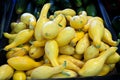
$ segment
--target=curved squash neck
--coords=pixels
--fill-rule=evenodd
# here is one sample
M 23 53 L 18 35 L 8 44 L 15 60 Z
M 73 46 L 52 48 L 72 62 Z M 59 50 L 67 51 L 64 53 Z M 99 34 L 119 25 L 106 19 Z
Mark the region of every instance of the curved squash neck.
M 99 60 L 106 60 L 110 55 L 114 54 L 117 49 L 117 47 L 112 47 L 103 52 L 101 56 L 98 57 Z
M 41 11 L 39 18 L 40 19 L 46 18 L 47 20 L 47 14 L 49 9 L 51 5 L 52 4 L 48 3 L 44 5 Z

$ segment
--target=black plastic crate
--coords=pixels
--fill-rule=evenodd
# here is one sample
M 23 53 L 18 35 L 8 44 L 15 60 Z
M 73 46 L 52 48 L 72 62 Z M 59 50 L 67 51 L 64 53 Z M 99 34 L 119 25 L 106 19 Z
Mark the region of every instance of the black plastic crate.
M 67 78 L 57 79 L 47 79 L 50 80 L 120 80 L 120 68 L 119 70 L 120 66 L 120 62 L 119 61 L 116 65 L 115 69 L 107 75 L 105 76 L 98 76 L 88 77 L 84 77 L 83 78 L 81 77 L 73 78 L 69 78 L 65 79 Z M 93 2 L 96 6 L 98 16 L 102 17 L 104 21 L 106 28 L 109 29 L 112 34 L 113 38 L 113 40 L 117 40 L 117 38 L 116 33 L 112 27 L 111 22 L 108 15 L 107 11 L 105 9 L 103 4 L 101 0 L 92 0 Z M 5 55 L 6 53 L 7 52 L 3 50 L 4 46 L 8 44 L 8 40 L 2 36 L 0 39 L 0 65 L 7 63 L 6 60 L 7 60 Z M 9 18 L 6 18 L 6 22 L 8 19 L 8 23 L 7 21 L 5 25 L 6 28 L 4 28 L 3 32 L 7 32 L 5 31 L 9 32 L 10 28 L 9 26 L 11 21 L 13 20 L 14 14 L 14 9 L 16 0 L 11 0 L 10 4 L 11 4 L 9 13 L 10 12 L 11 14 Z M 118 47 L 118 53 L 120 53 L 120 46 L 119 48 L 120 44 Z
M 119 29 L 120 23 L 120 10 L 119 12 L 120 6 L 120 0 L 101 0 L 108 14 L 109 18 L 110 21 L 112 26 L 116 33 L 118 38 L 120 38 L 119 34 L 120 32 L 120 27 Z

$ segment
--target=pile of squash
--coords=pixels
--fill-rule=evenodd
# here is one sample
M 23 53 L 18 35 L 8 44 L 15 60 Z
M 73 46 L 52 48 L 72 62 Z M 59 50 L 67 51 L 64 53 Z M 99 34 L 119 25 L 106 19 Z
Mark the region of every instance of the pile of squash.
M 73 9 L 67 8 L 63 10 L 59 10 L 54 12 L 54 14 L 47 17 L 47 14 L 49 10 L 51 5 L 50 3 L 45 3 L 40 13 L 38 20 L 31 14 L 29 13 L 24 13 L 20 16 L 20 20 L 15 22 L 12 22 L 10 26 L 11 26 L 11 31 L 10 33 L 6 32 L 4 32 L 4 37 L 9 39 L 9 43 L 8 41 L 9 44 L 4 47 L 4 51 L 5 49 L 7 51 L 6 56 L 7 60 L 7 64 L 1 65 L 0 68 L 0 79 L 8 79 L 12 78 L 13 80 L 17 80 L 22 79 L 20 80 L 31 79 L 39 79 L 58 78 L 66 78 L 79 77 L 98 76 L 102 76 L 106 75 L 112 71 L 114 70 L 116 63 L 120 61 L 120 56 L 118 52 L 117 54 L 117 47 L 119 43 L 118 41 L 114 41 L 112 38 L 111 32 L 104 26 L 104 22 L 101 17 L 96 16 L 94 17 L 90 16 L 89 17 L 85 11 L 81 11 L 78 15 Z

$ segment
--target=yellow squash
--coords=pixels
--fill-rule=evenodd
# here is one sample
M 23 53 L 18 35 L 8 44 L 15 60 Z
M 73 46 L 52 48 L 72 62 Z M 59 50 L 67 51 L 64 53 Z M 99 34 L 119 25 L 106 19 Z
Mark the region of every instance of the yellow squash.
M 26 24 L 22 22 L 20 22 L 16 23 L 16 24 L 12 29 L 11 33 L 17 33 L 21 31 L 22 30 L 27 28 Z
M 59 65 L 58 60 L 58 54 L 59 50 L 57 42 L 54 40 L 48 40 L 45 45 L 45 54 L 50 61 L 53 67 L 54 66 L 58 66 Z
M 27 77 L 24 71 L 15 71 L 13 76 L 13 80 L 26 80 L 26 76 Z
M 118 44 L 118 42 L 113 40 L 112 37 L 111 33 L 106 27 L 105 30 L 104 35 L 102 39 L 105 43 L 106 43 L 112 46 L 117 46 Z
M 96 19 L 94 20 L 90 23 L 90 26 L 88 30 L 88 33 L 90 37 L 93 41 L 93 45 L 98 48 L 100 48 L 101 44 L 101 40 L 102 40 L 104 33 L 104 27 L 103 23 L 99 20 Z
M 64 28 L 65 28 L 67 23 L 66 20 L 65 16 L 62 14 L 60 14 L 56 16 L 53 21 L 55 21 L 59 26 L 59 31 L 60 31 Z
M 47 19 L 47 14 L 49 9 L 51 5 L 50 3 L 45 3 L 47 4 L 43 4 L 45 5 L 43 6 L 41 11 L 40 14 L 39 19 L 37 21 L 35 29 L 35 34 L 34 35 L 36 40 L 39 41 L 44 40 L 43 36 L 42 35 L 41 31 L 43 24 L 49 21 L 48 17 Z
M 20 51 L 20 53 L 22 48 L 16 48 L 18 47 L 14 48 L 13 48 L 8 51 L 6 55 L 6 57 L 7 59 L 15 56 L 20 55 L 15 53 L 19 51 Z M 21 56 L 22 56 L 22 55 L 21 54 Z
M 44 65 L 36 68 L 34 69 L 33 70 L 31 74 L 31 78 L 36 79 L 47 79 L 51 77 L 52 75 L 62 72 L 66 66 L 67 63 L 65 61 L 64 64 L 60 65 L 55 67 L 45 66 Z
M 85 11 L 82 11 L 82 14 L 78 16 L 77 15 L 72 17 L 70 20 L 70 26 L 76 29 L 82 29 L 87 22 L 87 16 L 86 18 L 87 15 Z
M 14 70 L 10 65 L 6 64 L 2 65 L 0 67 L 0 80 L 8 80 L 13 76 Z
M 30 13 L 23 13 L 20 17 L 20 21 L 24 23 L 30 27 L 34 28 L 36 25 L 36 20 L 35 16 Z
M 91 76 L 95 76 L 100 73 L 103 68 L 103 67 L 105 63 L 105 62 L 109 56 L 115 53 L 117 49 L 117 47 L 110 47 L 110 48 L 103 52 L 102 51 L 103 54 L 95 58 L 89 60 L 85 62 L 85 63 L 82 68 L 78 71 L 79 75 L 84 77 Z
M 75 30 L 73 28 L 69 27 L 66 27 L 62 30 L 61 30 L 56 38 L 56 40 L 58 44 L 58 46 L 64 46 L 68 44 L 75 36 Z
M 41 47 L 36 47 L 32 45 L 30 48 L 29 52 L 29 56 L 34 59 L 36 59 L 42 57 L 44 54 L 44 49 Z
M 18 57 L 13 57 L 8 59 L 7 62 L 7 63 L 15 69 L 18 70 L 22 70 L 23 71 L 32 69 L 41 65 L 41 63 L 39 62 L 37 62 L 31 58 L 27 56 L 16 56 Z
M 14 48 L 14 47 L 18 46 L 27 42 L 32 38 L 33 34 L 34 31 L 30 29 L 25 29 L 23 30 L 18 33 L 17 33 L 16 37 L 15 37 L 13 42 L 5 46 L 4 50 L 6 50 L 6 51 L 10 49 L 10 48 Z
M 86 35 L 81 39 L 80 39 L 76 45 L 75 50 L 77 54 L 83 54 L 87 48 L 90 44 L 88 34 L 84 34 Z
M 15 40 L 13 39 L 15 38 L 17 34 L 13 34 L 6 32 L 3 33 L 3 34 L 5 38 L 11 39 Z
M 56 22 L 52 21 L 47 21 L 49 22 L 44 23 L 44 25 L 43 25 L 41 30 L 42 36 L 46 39 L 52 39 L 56 37 L 58 35 L 59 31 L 59 26 Z
M 55 11 L 54 14 L 55 16 L 60 14 L 64 14 L 65 16 L 68 15 L 72 16 L 76 15 L 76 13 L 73 9 L 67 8 L 63 10 L 61 10 Z
M 62 78 L 73 78 L 77 77 L 77 73 L 75 71 L 67 69 L 64 69 L 61 73 L 55 74 L 50 78 L 57 78 L 55 79 Z
M 29 45 L 25 45 L 22 47 L 17 47 L 10 49 L 11 50 L 7 52 L 6 57 L 9 58 L 17 56 L 23 56 L 27 54 L 29 50 L 30 46 Z

